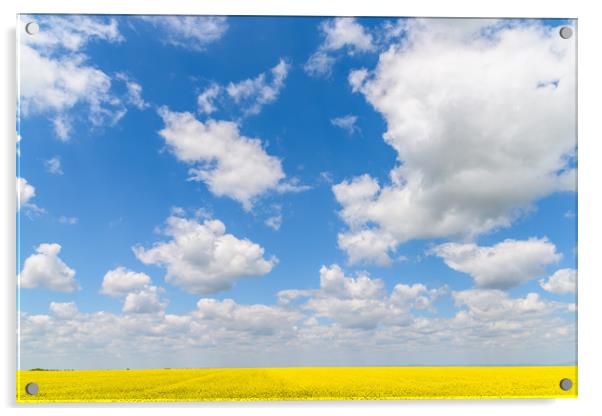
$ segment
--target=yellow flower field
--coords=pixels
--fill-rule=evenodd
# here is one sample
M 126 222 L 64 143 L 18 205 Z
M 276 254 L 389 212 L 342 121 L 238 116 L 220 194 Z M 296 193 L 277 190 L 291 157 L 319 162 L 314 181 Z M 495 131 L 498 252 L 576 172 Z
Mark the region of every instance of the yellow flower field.
M 168 401 L 240 401 L 295 400 L 362 400 L 430 399 L 542 398 L 577 397 L 577 366 L 557 366 L 553 367 L 366 367 L 268 368 L 179 369 L 60 371 L 17 371 L 17 403 L 72 402 L 145 402 Z M 25 385 L 33 381 L 39 385 L 39 393 L 31 397 L 25 391 Z M 568 391 L 560 390 L 559 383 L 562 378 L 570 378 L 575 385 Z

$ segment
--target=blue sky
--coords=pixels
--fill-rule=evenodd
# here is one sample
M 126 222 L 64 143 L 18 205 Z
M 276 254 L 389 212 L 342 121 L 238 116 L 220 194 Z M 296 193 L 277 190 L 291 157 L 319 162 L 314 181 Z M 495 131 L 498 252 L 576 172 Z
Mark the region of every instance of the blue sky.
M 21 366 L 57 368 L 244 365 L 558 364 L 575 362 L 576 196 L 576 151 L 574 93 L 574 40 L 561 40 L 556 31 L 568 21 L 517 21 L 380 19 L 328 19 L 313 17 L 141 18 L 134 16 L 22 16 L 20 22 L 20 108 L 17 178 L 22 178 L 17 239 L 21 318 Z M 22 26 L 33 19 L 41 25 L 38 35 L 26 35 Z M 98 328 L 95 334 L 82 323 Z

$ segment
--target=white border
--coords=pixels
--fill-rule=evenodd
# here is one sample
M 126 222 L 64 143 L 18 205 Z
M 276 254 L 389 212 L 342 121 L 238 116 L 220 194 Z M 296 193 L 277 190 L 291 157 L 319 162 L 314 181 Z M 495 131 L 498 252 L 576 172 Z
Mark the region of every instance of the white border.
M 5 0 L 0 3 L 2 30 L 0 57 L 1 82 L 0 117 L 2 127 L 0 201 L 0 256 L 3 311 L 1 321 L 2 366 L 0 385 L 3 407 L 10 408 L 3 414 L 79 415 L 83 414 L 104 415 L 109 407 L 120 407 L 119 413 L 128 414 L 163 415 L 167 412 L 180 414 L 239 415 L 243 411 L 248 415 L 305 415 L 308 411 L 315 415 L 339 413 L 362 415 L 369 412 L 394 415 L 415 410 L 428 414 L 498 415 L 510 413 L 544 413 L 548 415 L 589 414 L 602 407 L 602 392 L 597 391 L 602 377 L 600 356 L 602 350 L 600 330 L 601 302 L 598 297 L 601 292 L 602 271 L 597 236 L 601 233 L 602 187 L 601 105 L 602 59 L 600 42 L 602 38 L 601 14 L 596 12 L 596 1 L 576 0 L 529 2 L 522 0 L 472 1 L 468 0 L 431 0 L 396 2 L 389 0 L 172 0 L 162 2 L 143 0 L 90 0 L 83 2 L 64 0 Z M 498 17 L 570 17 L 579 19 L 579 280 L 579 399 L 543 400 L 383 402 L 328 402 L 276 403 L 153 405 L 108 405 L 32 407 L 14 405 L 15 343 L 15 173 L 14 141 L 15 135 L 15 31 L 16 13 L 43 13 L 174 14 L 211 14 L 316 15 Z

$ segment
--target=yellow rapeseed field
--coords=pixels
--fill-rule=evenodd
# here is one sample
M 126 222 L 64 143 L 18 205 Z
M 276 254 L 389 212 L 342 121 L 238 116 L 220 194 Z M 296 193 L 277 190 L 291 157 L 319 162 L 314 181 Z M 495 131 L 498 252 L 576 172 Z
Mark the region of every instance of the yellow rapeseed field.
M 62 371 L 17 371 L 17 403 L 60 402 L 145 402 L 168 401 L 251 401 L 284 400 L 362 400 L 429 399 L 544 398 L 577 397 L 577 367 L 572 366 L 536 367 L 366 367 L 266 368 L 178 369 Z M 39 393 L 31 397 L 25 392 L 25 385 L 33 381 L 39 385 Z M 559 383 L 562 378 L 570 378 L 574 384 L 570 391 L 560 390 Z

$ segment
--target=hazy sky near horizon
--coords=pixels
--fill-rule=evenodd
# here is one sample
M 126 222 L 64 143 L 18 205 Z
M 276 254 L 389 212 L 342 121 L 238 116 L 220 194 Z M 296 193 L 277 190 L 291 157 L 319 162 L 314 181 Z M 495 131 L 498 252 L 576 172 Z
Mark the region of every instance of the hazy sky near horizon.
M 576 36 L 564 40 L 557 33 L 567 20 L 528 20 L 361 18 L 37 15 L 20 17 L 18 27 L 18 113 L 17 134 L 19 356 L 21 368 L 108 368 L 348 365 L 457 365 L 576 364 L 577 149 L 576 128 Z M 32 20 L 40 24 L 39 34 L 27 35 L 23 26 Z

